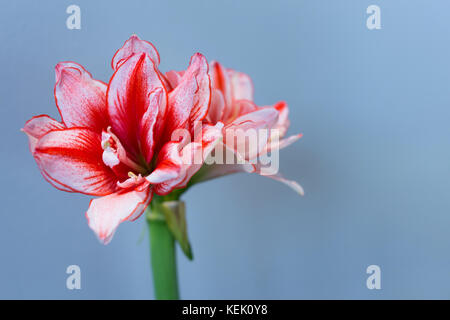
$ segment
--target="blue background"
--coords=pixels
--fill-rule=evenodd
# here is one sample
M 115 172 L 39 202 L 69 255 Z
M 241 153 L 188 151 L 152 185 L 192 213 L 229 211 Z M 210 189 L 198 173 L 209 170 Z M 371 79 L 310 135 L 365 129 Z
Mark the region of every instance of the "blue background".
M 88 227 L 84 215 L 90 199 L 86 196 L 59 192 L 43 180 L 28 149 L 26 136 L 18 130 L 34 115 L 45 113 L 58 118 L 53 95 L 54 65 L 60 61 L 73 60 L 85 66 L 96 78 L 107 81 L 112 73 L 110 61 L 115 52 L 132 33 L 156 44 L 162 58 L 161 70 L 186 68 L 191 55 L 197 51 L 228 66 L 249 73 L 254 80 L 257 104 L 265 105 L 284 99 L 290 104 L 291 133 L 304 132 L 304 138 L 281 153 L 281 170 L 287 177 L 300 181 L 307 193 L 301 198 L 282 184 L 256 175 L 244 174 L 226 177 L 195 186 L 186 195 L 189 233 L 196 259 L 191 263 L 178 251 L 180 287 L 182 298 L 220 299 L 385 298 L 450 298 L 450 124 L 450 25 L 448 21 L 449 3 L 445 1 L 346 1 L 147 1 L 78 1 L 11 1 L 2 3 L 0 24 L 1 210 L 0 233 L 0 298 L 59 298 L 66 299 L 153 298 L 148 245 L 144 219 L 121 225 L 111 244 L 102 246 Z M 82 274 L 82 290 L 66 290 L 66 267 L 72 264 L 80 265 Z M 82 30 L 66 29 L 66 9 L 71 3 L 81 6 Z M 366 8 L 372 4 L 380 5 L 382 30 L 366 29 Z M 366 268 L 373 264 L 379 265 L 382 271 L 381 290 L 368 290 Z

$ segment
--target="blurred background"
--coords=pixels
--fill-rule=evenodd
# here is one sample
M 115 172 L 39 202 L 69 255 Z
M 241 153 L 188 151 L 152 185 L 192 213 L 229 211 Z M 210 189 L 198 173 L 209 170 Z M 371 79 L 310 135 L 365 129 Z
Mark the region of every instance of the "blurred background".
M 286 177 L 297 180 L 307 192 L 302 198 L 282 184 L 257 175 L 239 174 L 196 185 L 186 195 L 188 227 L 195 258 L 192 263 L 178 250 L 180 292 L 184 299 L 335 299 L 450 298 L 450 124 L 450 30 L 448 1 L 386 1 L 382 0 L 272 1 L 205 0 L 201 1 L 11 1 L 2 3 L 2 18 L 0 22 L 1 60 L 0 95 L 1 147 L 0 298 L 51 299 L 153 299 L 153 294 L 145 219 L 122 224 L 109 246 L 100 245 L 84 218 L 90 198 L 86 196 L 57 191 L 42 178 L 30 153 L 26 136 L 19 130 L 30 117 L 43 113 L 59 119 L 53 96 L 54 67 L 59 61 L 72 60 L 82 64 L 96 78 L 107 82 L 112 74 L 110 61 L 116 51 L 132 33 L 154 43 L 161 55 L 161 70 L 184 69 L 193 53 L 199 51 L 209 59 L 219 60 L 226 66 L 248 73 L 254 79 L 256 104 L 265 105 L 286 99 L 290 107 L 291 133 L 303 132 L 304 138 L 281 152 L 281 170 Z M 66 267 L 74 264 L 81 267 L 81 290 L 67 290 L 66 285 Z M 66 9 L 71 3 L 81 7 L 81 30 L 68 30 Z M 381 8 L 381 30 L 368 30 L 366 8 L 373 3 Z M 381 267 L 381 290 L 368 290 L 366 269 L 370 264 Z

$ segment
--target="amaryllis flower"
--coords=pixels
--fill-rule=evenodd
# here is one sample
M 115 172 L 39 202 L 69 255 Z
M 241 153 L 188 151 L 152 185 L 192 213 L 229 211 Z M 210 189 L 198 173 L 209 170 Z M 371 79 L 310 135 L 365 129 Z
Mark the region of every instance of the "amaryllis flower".
M 228 164 L 221 163 L 209 165 L 205 165 L 195 178 L 197 182 L 237 172 L 255 172 L 286 184 L 303 196 L 303 189 L 297 182 L 285 179 L 279 172 L 272 172 L 264 169 L 259 161 L 251 161 L 270 152 L 276 152 L 301 138 L 302 134 L 297 134 L 284 138 L 289 127 L 288 106 L 283 100 L 272 106 L 259 107 L 253 101 L 253 85 L 250 77 L 244 73 L 225 68 L 219 62 L 212 62 L 210 66 L 210 74 L 212 83 L 211 104 L 208 114 L 205 120 L 211 124 L 224 123 L 223 132 L 223 141 L 215 147 L 224 148 L 222 154 L 230 152 L 244 161 L 240 163 Z M 255 143 L 240 147 L 233 139 L 238 134 L 240 129 L 242 134 L 250 130 L 260 131 L 265 129 L 268 133 L 265 139 L 260 139 Z M 171 72 L 165 74 L 172 84 L 176 84 L 180 81 L 183 73 Z
M 30 149 L 44 178 L 56 188 L 69 192 L 77 192 L 98 197 L 90 202 L 86 215 L 90 226 L 102 242 L 108 243 L 120 222 L 137 219 L 150 203 L 153 194 L 166 195 L 176 188 L 183 188 L 202 165 L 183 161 L 186 155 L 204 159 L 221 138 L 223 124 L 218 121 L 213 124 L 202 122 L 208 114 L 211 98 L 211 84 L 207 60 L 199 52 L 193 56 L 187 69 L 179 78 L 176 85 L 172 85 L 158 69 L 160 58 L 158 52 L 151 43 L 142 40 L 133 35 L 116 53 L 112 60 L 113 74 L 108 84 L 93 78 L 85 68 L 75 62 L 61 62 L 56 67 L 56 82 L 54 92 L 57 107 L 61 117 L 61 122 L 44 115 L 34 117 L 25 124 L 23 131 L 28 135 Z M 183 130 L 193 134 L 196 129 L 202 133 L 201 137 L 192 140 L 184 138 L 172 139 L 174 133 Z

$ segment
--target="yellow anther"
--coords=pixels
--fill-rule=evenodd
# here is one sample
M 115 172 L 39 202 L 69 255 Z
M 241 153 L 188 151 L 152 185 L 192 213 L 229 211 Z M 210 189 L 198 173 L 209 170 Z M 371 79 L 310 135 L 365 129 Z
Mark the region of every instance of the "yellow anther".
M 134 174 L 134 173 L 130 171 L 129 173 L 128 171 L 128 176 L 131 178 L 136 178 L 137 180 L 138 176 Z

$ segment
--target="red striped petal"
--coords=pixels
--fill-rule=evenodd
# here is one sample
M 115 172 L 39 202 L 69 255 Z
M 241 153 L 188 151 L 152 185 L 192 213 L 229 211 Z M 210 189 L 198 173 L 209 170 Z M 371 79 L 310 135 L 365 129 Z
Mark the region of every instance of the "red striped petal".
M 279 113 L 278 121 L 274 127 L 275 129 L 279 129 L 280 131 L 280 137 L 284 137 L 289 127 L 290 123 L 288 116 L 289 112 L 288 106 L 286 102 L 282 101 L 280 101 L 273 106 Z
M 251 78 L 247 74 L 230 69 L 227 69 L 227 73 L 230 78 L 231 88 L 231 94 L 234 100 L 239 100 L 244 99 L 253 101 L 253 84 Z
M 165 109 L 166 97 L 165 91 L 159 75 L 154 64 L 145 53 L 141 53 L 133 56 L 121 64 L 120 68 L 116 71 L 111 80 L 107 91 L 108 111 L 111 122 L 112 130 L 122 143 L 126 150 L 132 154 L 134 161 L 139 162 L 138 158 L 144 149 L 146 153 L 146 158 L 150 157 L 154 147 L 152 142 L 153 136 L 152 132 L 157 113 Z M 152 122 L 143 126 L 141 121 L 143 117 Z M 155 94 L 154 99 L 150 98 L 153 91 Z M 140 146 L 140 142 L 144 142 L 146 146 Z M 158 94 L 155 93 L 161 91 L 163 92 Z
M 29 139 L 29 146 L 32 153 L 34 152 L 35 146 L 39 139 L 41 137 L 50 131 L 60 129 L 64 129 L 65 127 L 63 124 L 57 121 L 46 115 L 40 115 L 32 118 L 26 122 L 24 128 L 22 129 L 27 135 Z
M 197 52 L 191 59 L 189 67 L 183 75 L 175 89 L 169 93 L 168 111 L 166 120 L 167 124 L 165 132 L 169 139 L 172 131 L 178 128 L 187 128 L 196 121 L 203 120 L 206 116 L 210 104 L 211 94 L 211 90 L 210 79 L 208 73 L 208 64 L 204 56 Z
M 211 94 L 211 102 L 207 117 L 207 121 L 214 124 L 215 123 L 222 120 L 223 112 L 224 114 L 225 104 L 223 95 L 221 91 L 217 89 L 212 89 Z
M 164 146 L 159 155 L 156 169 L 146 178 L 150 183 L 154 184 L 154 189 L 157 194 L 162 195 L 166 195 L 176 188 L 181 188 L 185 187 L 194 174 L 201 168 L 205 160 L 220 140 L 222 136 L 222 130 L 223 124 L 219 122 L 215 126 L 209 125 L 204 125 L 202 129 L 202 134 L 197 137 L 196 141 L 192 142 L 186 144 L 186 141 L 178 142 L 169 142 Z
M 117 70 L 123 62 L 124 62 L 130 57 L 135 54 L 146 53 L 156 66 L 158 66 L 160 62 L 160 57 L 158 52 L 152 43 L 148 42 L 149 41 L 142 40 L 136 35 L 132 35 L 124 44 L 115 54 L 111 62 L 112 68 L 115 70 Z
M 221 64 L 216 61 L 212 61 L 211 64 L 211 73 L 210 71 L 211 77 L 212 87 L 221 91 L 223 95 L 226 109 L 232 105 L 232 93 L 230 80 L 226 70 Z
M 229 124 L 224 127 L 224 143 L 231 149 L 238 153 L 243 159 L 248 160 L 252 159 L 263 151 L 270 137 L 270 133 L 269 131 L 277 121 L 278 117 L 278 112 L 272 108 L 263 108 L 253 112 L 245 114 L 239 117 Z M 268 130 L 266 135 L 260 135 L 259 130 Z
M 158 131 L 154 132 L 154 128 L 156 123 L 159 110 L 159 106 L 163 104 L 163 100 L 165 99 L 165 93 L 162 88 L 157 88 L 150 94 L 149 99 L 149 105 L 146 111 L 143 115 L 140 122 L 140 126 L 141 130 L 140 134 L 142 153 L 147 163 L 150 163 L 152 159 L 155 145 L 154 141 L 156 136 L 157 138 L 159 133 Z
M 91 195 L 101 196 L 109 194 L 113 192 L 117 189 L 116 183 L 117 179 L 114 173 L 103 163 L 102 158 L 101 138 L 99 134 L 89 129 L 83 128 L 70 128 L 68 129 L 51 131 L 41 137 L 36 145 L 34 156 L 44 176 L 49 178 L 58 184 L 70 190 Z
M 106 92 L 107 86 L 103 82 L 93 79 L 90 73 L 85 70 L 82 66 L 73 62 L 61 62 L 55 67 L 56 75 L 56 82 L 54 92 L 57 106 L 64 124 L 68 127 L 88 127 L 99 132 L 107 127 L 108 123 L 106 100 Z
M 89 227 L 93 230 L 101 242 L 105 244 L 110 242 L 119 224 L 125 221 L 134 221 L 143 213 L 150 202 L 152 197 L 152 193 L 150 188 L 145 188 L 145 190 L 139 191 L 134 190 L 130 191 L 122 191 L 114 193 L 110 195 L 95 199 L 90 202 L 89 208 L 86 213 L 86 217 L 88 220 Z

